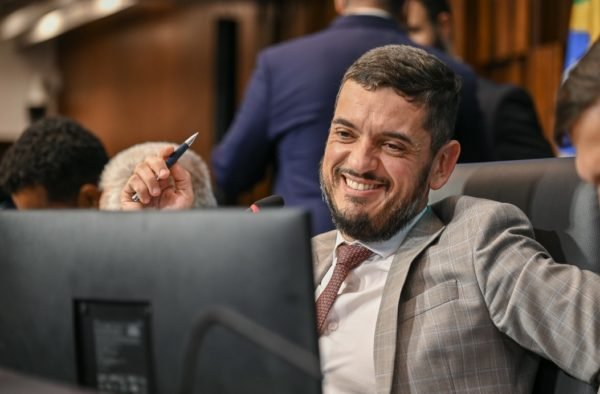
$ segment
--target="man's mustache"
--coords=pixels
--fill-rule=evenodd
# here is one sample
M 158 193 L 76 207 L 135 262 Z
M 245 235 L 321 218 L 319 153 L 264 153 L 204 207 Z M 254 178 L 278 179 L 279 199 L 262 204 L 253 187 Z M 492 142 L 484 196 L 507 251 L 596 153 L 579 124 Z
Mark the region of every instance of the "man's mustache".
M 349 175 L 353 177 L 371 181 L 375 181 L 381 183 L 386 187 L 390 184 L 387 179 L 380 177 L 369 171 L 370 172 L 359 173 L 351 169 L 339 167 L 335 169 L 335 174 L 339 176 L 340 175 Z

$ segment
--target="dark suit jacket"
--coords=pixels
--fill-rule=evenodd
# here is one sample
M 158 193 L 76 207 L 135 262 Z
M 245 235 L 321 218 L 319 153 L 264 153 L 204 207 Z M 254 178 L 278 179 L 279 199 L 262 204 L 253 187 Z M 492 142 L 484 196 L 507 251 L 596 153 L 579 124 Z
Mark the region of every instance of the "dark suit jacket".
M 554 157 L 554 153 L 550 144 L 545 138 L 532 100 L 529 94 L 522 88 L 508 84 L 499 84 L 479 77 L 477 81 L 477 96 L 482 110 L 488 143 L 492 148 L 492 156 L 494 160 L 515 160 Z
M 398 27 L 394 21 L 378 17 L 353 15 L 337 18 L 328 28 L 320 32 L 268 48 L 259 54 L 255 70 L 242 103 L 230 128 L 211 156 L 217 187 L 228 196 L 236 195 L 249 189 L 262 179 L 271 164 L 274 168 L 274 192 L 283 196 L 287 206 L 298 206 L 312 211 L 313 235 L 333 228 L 328 209 L 322 199 L 319 185 L 318 170 L 334 109 L 335 100 L 344 72 L 357 58 L 370 49 L 388 44 L 405 44 L 414 45 Z M 470 69 L 438 51 L 427 49 L 441 58 L 463 77 L 463 93 L 455 135 L 463 145 L 462 161 L 475 161 L 487 158 L 482 156 L 481 116 L 476 98 L 476 79 Z

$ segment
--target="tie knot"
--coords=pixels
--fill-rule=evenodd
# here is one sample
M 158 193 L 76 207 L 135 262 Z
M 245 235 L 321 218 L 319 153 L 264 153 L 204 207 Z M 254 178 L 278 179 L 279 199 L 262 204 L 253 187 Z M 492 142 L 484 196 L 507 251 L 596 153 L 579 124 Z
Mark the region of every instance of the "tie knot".
M 344 266 L 351 270 L 368 258 L 374 253 L 363 246 L 355 244 L 356 245 L 349 245 L 344 243 L 339 245 L 336 250 L 337 256 L 337 264 Z

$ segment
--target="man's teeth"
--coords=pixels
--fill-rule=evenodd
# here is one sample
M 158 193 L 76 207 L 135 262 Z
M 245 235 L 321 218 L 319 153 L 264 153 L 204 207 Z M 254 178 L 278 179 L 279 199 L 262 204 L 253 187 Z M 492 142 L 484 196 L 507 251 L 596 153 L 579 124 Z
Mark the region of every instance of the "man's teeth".
M 373 184 L 365 184 L 354 181 L 347 178 L 346 179 L 346 185 L 352 189 L 361 191 L 366 190 L 371 190 L 377 187 Z

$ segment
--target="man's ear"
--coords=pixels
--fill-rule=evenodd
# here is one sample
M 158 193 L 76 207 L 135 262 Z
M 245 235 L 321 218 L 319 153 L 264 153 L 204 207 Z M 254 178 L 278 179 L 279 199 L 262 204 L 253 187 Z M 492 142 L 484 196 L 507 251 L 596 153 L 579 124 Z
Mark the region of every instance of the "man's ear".
M 78 208 L 87 209 L 98 209 L 99 205 L 99 200 L 101 193 L 99 189 L 96 185 L 92 184 L 85 184 L 81 186 L 79 191 L 77 203 Z
M 460 144 L 455 140 L 451 140 L 441 147 L 436 154 L 433 160 L 431 170 L 430 168 L 429 182 L 429 186 L 432 190 L 436 190 L 442 187 L 448 180 L 454 169 L 460 154 Z

